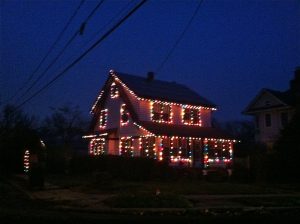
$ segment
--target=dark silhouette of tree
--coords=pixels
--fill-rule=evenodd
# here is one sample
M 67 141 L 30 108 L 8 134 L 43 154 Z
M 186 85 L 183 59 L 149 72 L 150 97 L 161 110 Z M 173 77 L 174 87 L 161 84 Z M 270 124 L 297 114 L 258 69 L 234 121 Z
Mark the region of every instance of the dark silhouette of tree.
M 38 136 L 35 130 L 36 119 L 33 117 L 26 114 L 22 111 L 11 105 L 6 105 L 0 115 L 0 163 L 1 173 L 22 172 L 23 170 L 23 158 L 25 147 L 27 147 L 39 140 Z
M 53 112 L 51 116 L 47 117 L 44 121 L 42 126 L 40 130 L 43 137 L 47 146 L 47 152 L 49 169 L 53 171 L 61 171 L 66 169 L 68 162 L 71 158 L 75 149 L 83 143 L 82 136 L 85 132 L 86 128 L 86 123 L 83 118 L 82 114 L 78 106 L 63 106 L 58 108 L 52 108 Z
M 273 166 L 271 167 L 270 174 L 273 174 L 273 179 L 277 178 L 280 181 L 291 182 L 289 181 L 296 182 L 300 182 L 300 165 L 299 161 L 300 157 L 300 137 L 299 139 L 300 133 L 300 104 L 297 105 L 296 111 L 290 123 L 282 130 L 281 135 L 274 147 L 275 154 L 274 155 Z

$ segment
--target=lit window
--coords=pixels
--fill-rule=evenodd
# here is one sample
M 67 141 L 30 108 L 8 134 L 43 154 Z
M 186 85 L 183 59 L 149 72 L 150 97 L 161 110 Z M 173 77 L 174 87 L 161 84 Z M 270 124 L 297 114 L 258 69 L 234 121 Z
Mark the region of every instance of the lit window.
M 121 107 L 120 114 L 121 112 L 121 125 L 123 126 L 129 123 L 129 112 L 127 107 L 126 104 L 122 104 Z
M 200 125 L 201 127 L 200 110 L 198 109 L 184 108 L 182 109 L 183 111 L 182 121 L 184 124 L 193 125 Z
M 172 119 L 171 106 L 167 104 L 159 103 L 153 103 L 152 106 L 152 120 L 154 121 L 167 123 L 171 123 L 172 121 Z
M 105 139 L 103 138 L 99 138 L 95 139 L 92 139 L 90 142 L 90 154 L 93 155 L 101 155 L 105 154 L 105 147 L 104 149 L 105 143 Z
M 101 110 L 100 114 L 99 125 L 100 128 L 105 128 L 107 124 L 107 109 L 103 109 L 105 110 Z
M 271 127 L 271 114 L 265 114 L 265 126 L 267 127 Z
M 128 137 L 123 137 L 121 138 L 120 147 L 120 155 L 127 157 L 132 157 L 133 155 L 133 142 L 132 138 Z
M 155 138 L 153 137 L 144 137 L 140 139 L 140 153 L 141 157 L 145 157 L 156 158 L 155 147 Z
M 117 98 L 119 96 L 119 92 L 118 88 L 114 82 L 111 84 L 111 98 Z

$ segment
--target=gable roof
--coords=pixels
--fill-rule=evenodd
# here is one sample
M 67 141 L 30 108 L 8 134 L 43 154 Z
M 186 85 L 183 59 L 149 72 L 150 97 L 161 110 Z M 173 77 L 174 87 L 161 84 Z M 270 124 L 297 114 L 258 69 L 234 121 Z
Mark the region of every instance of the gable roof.
M 277 91 L 269 89 L 264 89 L 276 97 L 281 101 L 286 104 L 292 106 L 294 106 L 296 102 L 295 100 L 295 96 L 290 90 L 282 92 L 281 91 Z
M 177 103 L 186 104 L 196 105 L 214 108 L 216 107 L 216 105 L 189 88 L 181 84 L 174 82 L 170 82 L 159 80 L 153 80 L 149 81 L 144 77 L 131 75 L 129 74 L 114 72 L 115 75 L 131 90 L 138 96 L 144 98 L 148 99 L 159 100 Z
M 279 91 L 263 88 L 254 98 L 244 110 L 243 113 L 246 114 L 251 114 L 251 113 L 256 111 L 270 109 L 274 108 L 287 107 L 291 107 L 295 106 L 296 100 L 295 96 L 294 95 L 290 90 L 286 91 Z M 265 93 L 271 94 L 274 97 L 281 102 L 281 104 L 268 106 L 267 105 L 262 107 L 257 108 L 253 108 L 253 106 L 260 98 Z

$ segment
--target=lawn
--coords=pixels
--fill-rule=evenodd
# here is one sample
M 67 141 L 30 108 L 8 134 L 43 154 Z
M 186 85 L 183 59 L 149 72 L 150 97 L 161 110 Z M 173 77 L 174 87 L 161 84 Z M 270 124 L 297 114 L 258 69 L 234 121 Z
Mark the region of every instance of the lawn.
M 70 188 L 75 191 L 79 191 L 89 193 L 109 194 L 144 193 L 155 194 L 158 190 L 162 193 L 168 193 L 182 195 L 210 195 L 219 194 L 223 195 L 236 194 L 285 194 L 299 192 L 299 185 L 282 185 L 260 184 L 248 184 L 236 183 L 228 181 L 216 183 L 212 183 L 204 180 L 193 180 L 185 179 L 162 181 L 163 180 L 141 181 L 133 181 L 114 179 L 104 174 L 101 175 L 97 174 L 86 174 L 82 175 L 52 175 L 47 177 L 47 181 L 56 185 L 63 187 Z

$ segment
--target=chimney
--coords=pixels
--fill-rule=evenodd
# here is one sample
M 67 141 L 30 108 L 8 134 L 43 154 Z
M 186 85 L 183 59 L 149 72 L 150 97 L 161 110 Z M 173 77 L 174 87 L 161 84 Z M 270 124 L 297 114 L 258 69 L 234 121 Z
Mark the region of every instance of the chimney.
M 295 75 L 294 79 L 290 81 L 290 89 L 292 93 L 299 97 L 300 95 L 300 67 L 296 67 L 294 74 Z
M 154 72 L 149 72 L 148 71 L 146 80 L 149 82 L 153 81 L 154 79 Z

